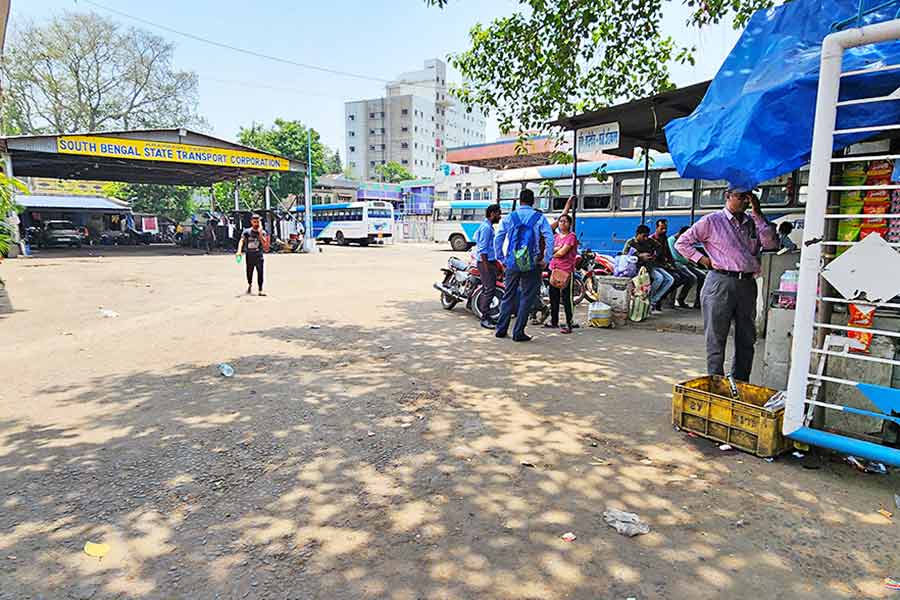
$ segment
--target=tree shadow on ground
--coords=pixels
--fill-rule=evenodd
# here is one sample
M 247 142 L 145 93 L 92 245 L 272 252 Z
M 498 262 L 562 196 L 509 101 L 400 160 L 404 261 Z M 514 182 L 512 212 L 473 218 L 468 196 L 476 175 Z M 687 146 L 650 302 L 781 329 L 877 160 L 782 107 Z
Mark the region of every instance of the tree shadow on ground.
M 242 333 L 260 338 L 266 351 L 234 360 L 235 377 L 219 377 L 214 365 L 185 364 L 165 373 L 140 371 L 42 390 L 58 404 L 81 408 L 89 415 L 66 424 L 0 421 L 0 483 L 3 489 L 0 537 L 0 598 L 437 598 L 648 598 L 855 597 L 870 593 L 891 566 L 896 530 L 851 501 L 840 488 L 863 485 L 888 493 L 896 478 L 863 479 L 831 466 L 811 474 L 787 462 L 768 464 L 742 454 L 718 454 L 671 431 L 669 401 L 674 374 L 696 373 L 703 359 L 678 351 L 679 334 L 641 335 L 629 330 L 583 331 L 574 336 L 543 335 L 525 346 L 495 339 L 461 311 L 443 312 L 433 302 L 393 304 L 390 326 L 373 328 L 325 323 Z M 629 540 L 602 523 L 606 506 L 635 511 L 653 527 L 650 534 Z M 108 542 L 113 549 L 100 561 L 80 551 L 87 540 Z M 825 479 L 829 494 L 819 498 L 806 491 L 812 478 Z M 786 590 L 771 587 L 781 577 L 792 582 Z M 579 537 L 572 543 L 559 537 L 570 530 Z

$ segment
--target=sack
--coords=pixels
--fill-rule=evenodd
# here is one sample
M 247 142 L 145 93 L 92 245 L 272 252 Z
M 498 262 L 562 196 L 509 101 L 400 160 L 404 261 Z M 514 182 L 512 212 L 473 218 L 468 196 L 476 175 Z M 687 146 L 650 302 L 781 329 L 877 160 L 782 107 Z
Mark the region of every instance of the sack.
M 553 269 L 550 276 L 550 285 L 556 288 L 562 289 L 566 287 L 569 281 L 570 273 L 567 272 L 560 269 Z
M 613 275 L 619 277 L 634 277 L 637 273 L 638 257 L 632 254 L 624 255 L 625 254 L 615 257 L 614 262 Z
M 517 212 L 513 212 L 510 216 L 510 222 L 513 228 L 509 243 L 511 263 L 508 259 L 509 267 L 514 267 L 521 272 L 528 272 L 536 268 L 539 256 L 538 242 L 534 234 L 534 228 L 540 218 L 544 215 L 536 210 L 526 221 L 522 222 Z
M 632 300 L 632 302 L 629 313 L 629 321 L 638 322 L 645 320 L 649 314 L 650 310 L 650 304 L 649 299 L 645 296 L 635 296 Z
M 603 302 L 599 301 L 596 301 L 589 304 L 588 309 L 588 322 L 590 327 L 611 327 L 612 323 L 611 316 L 611 307 Z

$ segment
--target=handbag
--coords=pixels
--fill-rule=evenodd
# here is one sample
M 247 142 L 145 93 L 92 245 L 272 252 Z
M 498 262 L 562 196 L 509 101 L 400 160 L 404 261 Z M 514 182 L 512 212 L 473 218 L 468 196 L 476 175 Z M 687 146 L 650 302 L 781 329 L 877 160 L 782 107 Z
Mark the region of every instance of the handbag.
M 571 274 L 567 272 L 560 269 L 552 269 L 550 276 L 550 285 L 556 288 L 562 289 L 566 287 L 569 281 Z

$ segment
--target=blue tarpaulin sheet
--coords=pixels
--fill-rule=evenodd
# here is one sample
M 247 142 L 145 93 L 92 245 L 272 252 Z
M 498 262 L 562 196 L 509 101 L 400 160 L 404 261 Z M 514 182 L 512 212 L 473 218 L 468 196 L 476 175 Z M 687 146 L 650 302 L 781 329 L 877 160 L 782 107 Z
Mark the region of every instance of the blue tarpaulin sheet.
M 678 172 L 684 177 L 727 181 L 734 185 L 751 188 L 762 182 L 807 165 L 810 158 L 822 39 L 829 34 L 833 23 L 857 15 L 858 0 L 793 0 L 785 5 L 754 13 L 742 35 L 712 82 L 703 100 L 691 115 L 671 122 L 665 128 L 668 147 Z M 900 100 L 841 107 L 838 112 L 837 129 L 900 122 Z M 842 100 L 888 95 L 900 86 L 900 71 L 887 71 L 843 78 L 840 96 Z M 900 42 L 887 42 L 847 50 L 844 54 L 843 71 L 900 63 Z M 869 24 L 893 19 L 898 10 L 895 5 L 864 17 L 862 23 Z M 874 134 L 855 134 L 835 137 L 834 149 L 839 149 Z

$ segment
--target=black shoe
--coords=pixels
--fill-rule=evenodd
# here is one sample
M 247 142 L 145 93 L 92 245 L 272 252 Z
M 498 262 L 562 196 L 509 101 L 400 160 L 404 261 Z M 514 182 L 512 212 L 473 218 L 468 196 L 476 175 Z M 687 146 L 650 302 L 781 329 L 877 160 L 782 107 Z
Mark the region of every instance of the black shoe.
M 520 337 L 513 337 L 513 341 L 516 342 L 528 342 L 532 340 L 533 338 L 526 334 Z
M 492 330 L 495 329 L 495 325 L 491 324 L 492 323 L 488 320 L 481 320 L 479 325 L 483 328 Z
M 495 333 L 495 337 L 498 338 L 505 338 L 507 337 L 507 333 L 505 332 L 498 331 Z

